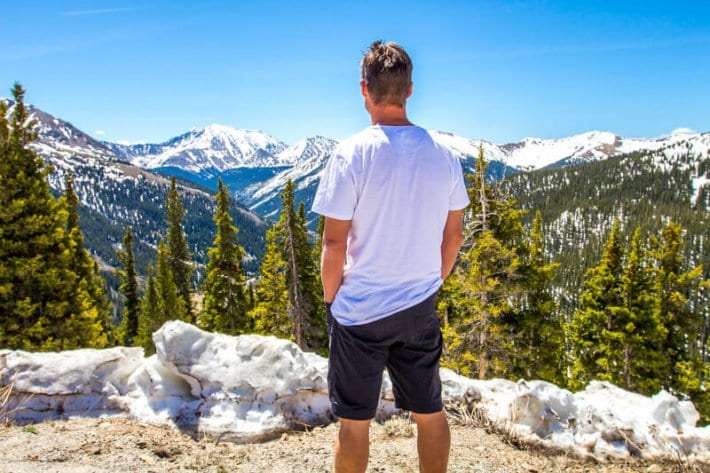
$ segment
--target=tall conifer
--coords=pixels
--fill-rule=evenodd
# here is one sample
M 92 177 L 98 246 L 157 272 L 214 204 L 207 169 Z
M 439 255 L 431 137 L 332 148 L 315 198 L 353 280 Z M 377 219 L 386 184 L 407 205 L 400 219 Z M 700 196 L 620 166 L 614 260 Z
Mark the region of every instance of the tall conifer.
M 84 238 L 79 225 L 80 221 L 78 213 L 78 207 L 80 203 L 73 186 L 73 174 L 67 173 L 65 180 L 65 188 L 64 201 L 67 206 L 68 214 L 66 227 L 67 231 L 67 236 L 71 254 L 70 270 L 78 276 L 80 285 L 89 294 L 91 305 L 95 308 L 109 343 L 114 342 L 114 327 L 111 319 L 109 302 L 106 293 L 106 282 L 99 273 L 98 264 L 90 255 L 84 245 Z
M 280 238 L 277 226 L 273 226 L 266 232 L 266 249 L 260 269 L 260 278 L 257 282 L 254 289 L 255 295 L 255 305 L 249 314 L 256 332 L 260 334 L 277 336 L 283 338 L 293 338 L 292 324 L 289 315 L 289 296 L 286 284 L 286 264 L 279 243 Z
M 169 250 L 162 240 L 158 246 L 156 266 L 156 288 L 158 296 L 158 317 L 153 322 L 154 331 L 168 321 L 173 320 L 181 320 L 189 323 L 189 316 L 185 306 L 184 300 L 177 288 L 170 263 L 169 254 Z
M 603 255 L 599 265 L 590 269 L 585 275 L 584 290 L 580 297 L 579 309 L 577 309 L 569 326 L 569 333 L 573 359 L 571 371 L 570 386 L 574 389 L 581 389 L 592 379 L 609 377 L 610 373 L 622 371 L 619 358 L 622 348 L 621 344 L 614 334 L 618 329 L 613 312 L 623 305 L 621 290 L 621 277 L 623 270 L 623 250 L 619 222 L 615 221 L 605 246 Z
M 700 299 L 695 295 L 709 284 L 703 280 L 703 267 L 699 266 L 688 268 L 683 253 L 682 227 L 670 221 L 663 229 L 660 242 L 654 241 L 653 246 L 654 269 L 658 299 L 658 318 L 666 330 L 666 336 L 662 343 L 663 354 L 667 361 L 666 375 L 664 379 L 664 385 L 673 391 L 689 395 L 696 404 L 705 420 L 710 419 L 710 393 L 707 387 L 707 378 L 710 374 L 710 364 L 701 358 L 706 339 L 701 328 L 703 322 L 700 310 L 691 306 L 690 301 Z
M 653 286 L 653 276 L 643 243 L 641 229 L 637 228 L 633 235 L 621 278 L 621 307 L 611 307 L 615 321 L 616 331 L 607 334 L 617 338 L 621 349 L 616 355 L 621 358 L 618 364 L 621 369 L 606 374 L 604 378 L 626 389 L 653 395 L 660 389 L 666 361 L 661 348 L 666 332 L 658 317 L 657 305 L 658 301 Z
M 267 233 L 267 247 L 261 270 L 261 278 L 256 287 L 256 306 L 251 312 L 256 330 L 261 333 L 270 333 L 280 336 L 288 336 L 302 348 L 325 352 L 327 345 L 327 338 L 325 328 L 325 313 L 322 302 L 322 292 L 318 277 L 318 264 L 315 259 L 315 251 L 309 241 L 307 232 L 305 206 L 301 203 L 296 211 L 294 195 L 294 184 L 290 179 L 281 193 L 282 209 L 279 220 Z
M 139 314 L 137 335 L 133 345 L 143 347 L 147 354 L 152 354 L 154 351 L 154 346 L 152 342 L 152 333 L 160 327 L 160 323 L 163 318 L 161 314 L 161 304 L 157 286 L 153 273 L 153 269 L 150 265 L 147 270 L 147 281 L 146 288 L 141 303 Z
M 487 163 L 481 147 L 476 163 L 476 174 L 467 176 L 471 183 L 468 189 L 471 204 L 464 214 L 465 230 L 465 241 L 460 261 L 443 288 L 439 310 L 444 313 L 444 335 L 446 346 L 445 364 L 467 374 L 475 374 L 480 377 L 503 376 L 511 372 L 514 363 L 513 340 L 510 334 L 516 333 L 513 301 L 523 291 L 520 279 L 521 245 L 524 233 L 521 219 L 525 212 L 516 207 L 516 202 L 486 182 Z
M 229 197 L 228 188 L 224 187 L 220 178 L 218 182 L 217 204 L 214 219 L 217 229 L 213 245 L 208 251 L 209 258 L 204 286 L 204 305 L 199 321 L 201 326 L 206 329 L 234 335 L 247 332 L 251 327 L 247 316 L 248 302 L 246 294 L 245 277 L 242 265 L 244 250 L 238 243 L 237 237 L 238 229 L 232 223 L 232 218 L 229 214 Z
M 136 342 L 138 331 L 140 312 L 140 299 L 138 295 L 138 285 L 133 248 L 133 236 L 131 227 L 128 225 L 125 232 L 122 250 L 117 253 L 122 266 L 117 272 L 122 281 L 119 290 L 125 300 L 123 307 L 122 319 L 120 331 L 120 343 L 126 346 L 133 346 Z
M 194 317 L 191 296 L 191 282 L 194 271 L 191 262 L 191 257 L 185 236 L 183 225 L 184 209 L 181 198 L 177 190 L 176 179 L 172 176 L 171 184 L 166 203 L 168 232 L 167 237 L 167 261 L 177 290 L 182 300 L 187 316 L 187 321 L 194 322 Z
M 516 356 L 515 365 L 512 374 L 517 377 L 523 377 L 527 379 L 541 379 L 560 384 L 565 381 L 564 344 L 564 331 L 558 311 L 558 306 L 551 292 L 551 286 L 556 274 L 559 264 L 548 261 L 546 255 L 541 213 L 537 210 L 526 246 L 527 252 L 524 257 L 520 272 L 522 277 L 523 291 L 516 305 L 515 316 L 516 320 L 511 324 L 516 328 L 514 352 Z
M 8 106 L 0 101 L 0 347 L 34 350 L 59 350 L 83 347 L 103 347 L 107 341 L 101 312 L 81 278 L 73 269 L 76 241 L 70 238 L 67 223 L 70 214 L 65 199 L 57 200 L 51 195 L 46 178 L 50 170 L 28 145 L 36 138 L 35 120 L 30 120 L 28 111 L 24 103 L 24 89 L 16 83 L 12 91 L 15 99 L 11 116 L 7 118 Z

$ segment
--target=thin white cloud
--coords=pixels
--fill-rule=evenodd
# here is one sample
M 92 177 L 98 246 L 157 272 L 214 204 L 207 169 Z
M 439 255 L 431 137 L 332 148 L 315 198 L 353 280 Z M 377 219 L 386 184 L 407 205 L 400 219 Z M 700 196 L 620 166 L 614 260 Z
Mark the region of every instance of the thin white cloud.
M 105 131 L 103 130 L 97 130 L 93 133 L 98 136 L 103 136 L 105 135 Z
M 684 127 L 680 127 L 673 130 L 669 133 L 664 133 L 660 135 L 655 137 L 654 139 L 664 139 L 668 138 L 672 136 L 683 135 L 693 135 L 699 133 L 691 128 Z
M 697 134 L 697 131 L 694 130 L 686 127 L 681 127 L 673 130 L 670 134 L 671 136 L 674 135 L 688 135 Z
M 116 13 L 134 10 L 134 8 L 107 8 L 103 9 L 79 10 L 63 12 L 65 16 L 73 16 L 96 15 Z

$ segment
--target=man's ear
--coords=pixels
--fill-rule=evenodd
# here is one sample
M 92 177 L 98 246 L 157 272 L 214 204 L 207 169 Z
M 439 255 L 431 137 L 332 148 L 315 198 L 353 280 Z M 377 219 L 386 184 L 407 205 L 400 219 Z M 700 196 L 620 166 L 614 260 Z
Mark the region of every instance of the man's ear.
M 407 98 L 411 97 L 411 96 L 413 92 L 413 82 L 410 82 L 409 89 L 408 93 Z
M 362 96 L 366 98 L 369 96 L 366 83 L 364 80 L 361 80 L 360 83 Z

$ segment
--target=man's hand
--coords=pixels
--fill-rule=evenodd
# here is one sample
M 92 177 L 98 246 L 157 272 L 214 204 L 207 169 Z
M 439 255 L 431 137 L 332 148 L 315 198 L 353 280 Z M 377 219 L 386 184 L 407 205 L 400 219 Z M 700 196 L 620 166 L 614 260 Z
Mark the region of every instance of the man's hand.
M 352 220 L 339 220 L 327 217 L 326 216 L 324 225 L 322 254 L 321 259 L 321 276 L 324 294 L 324 300 L 326 304 L 332 303 L 341 284 L 346 259 L 347 240 Z
M 453 268 L 459 251 L 463 243 L 463 209 L 461 210 L 449 211 L 443 234 L 441 249 L 442 264 L 441 275 L 441 279 L 445 280 L 448 276 Z

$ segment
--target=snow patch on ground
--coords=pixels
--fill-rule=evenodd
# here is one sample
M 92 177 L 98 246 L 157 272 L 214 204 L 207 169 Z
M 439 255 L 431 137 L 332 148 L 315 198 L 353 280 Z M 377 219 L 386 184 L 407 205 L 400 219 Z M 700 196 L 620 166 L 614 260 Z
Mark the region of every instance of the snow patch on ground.
M 85 349 L 55 353 L 34 353 L 0 350 L 0 384 L 13 389 L 3 412 L 17 422 L 38 422 L 46 419 L 96 416 L 123 415 L 145 422 L 207 434 L 237 442 L 265 440 L 302 425 L 323 425 L 334 421 L 327 395 L 327 359 L 302 351 L 291 341 L 255 335 L 229 336 L 204 332 L 188 324 L 175 321 L 167 323 L 153 335 L 157 354 L 145 358 L 140 348 Z M 581 392 L 573 393 L 543 381 L 474 380 L 442 368 L 441 375 L 445 405 L 460 411 L 479 411 L 490 421 L 529 441 L 601 459 L 641 456 L 648 458 L 688 456 L 703 461 L 710 461 L 710 427 L 696 427 L 699 417 L 692 403 L 680 400 L 663 390 L 650 398 L 629 392 L 606 382 L 593 381 Z M 377 418 L 384 419 L 396 413 L 390 380 L 385 375 Z

